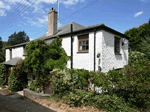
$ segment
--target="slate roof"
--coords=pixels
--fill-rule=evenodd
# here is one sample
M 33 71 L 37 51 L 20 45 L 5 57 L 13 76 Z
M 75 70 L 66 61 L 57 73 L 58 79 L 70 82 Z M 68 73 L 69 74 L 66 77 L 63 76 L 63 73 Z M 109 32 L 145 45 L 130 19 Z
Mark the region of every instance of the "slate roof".
M 78 30 L 84 29 L 86 27 L 84 26 L 83 26 L 74 22 L 72 22 L 64 26 L 59 28 L 56 33 L 57 34 L 55 34 L 52 36 L 46 37 L 48 36 L 44 35 L 34 40 L 40 39 L 44 39 L 43 40 L 48 38 L 53 37 L 64 34 L 70 33 L 71 31 L 70 32 L 71 27 L 71 23 L 73 27 L 73 32 L 77 31 Z
M 10 61 L 4 62 L 5 65 L 9 65 L 14 66 L 20 61 L 23 59 L 19 57 L 15 57 L 15 58 L 8 60 Z
M 52 35 L 53 36 L 48 36 L 44 35 L 33 40 L 32 41 L 39 39 L 45 40 L 49 40 L 48 39 L 63 35 L 68 34 L 70 34 L 71 30 L 70 31 L 71 27 L 71 23 L 73 26 L 73 33 L 80 32 L 78 31 L 83 31 L 96 28 L 101 28 L 113 33 L 115 33 L 124 37 L 127 39 L 129 39 L 129 37 L 111 28 L 106 26 L 103 24 L 99 24 L 86 27 L 77 23 L 73 22 L 72 22 L 68 24 L 62 27 L 61 27 L 57 30 L 56 34 Z M 18 44 L 10 47 L 6 47 L 9 48 L 17 47 L 27 44 L 25 43 L 20 43 L 22 44 Z

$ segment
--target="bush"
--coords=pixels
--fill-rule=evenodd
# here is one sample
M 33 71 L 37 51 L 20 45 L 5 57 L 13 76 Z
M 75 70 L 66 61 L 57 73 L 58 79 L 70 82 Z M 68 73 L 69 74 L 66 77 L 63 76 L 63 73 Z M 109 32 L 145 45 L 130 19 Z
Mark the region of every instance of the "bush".
M 12 70 L 9 78 L 8 84 L 8 88 L 13 91 L 19 91 L 24 89 L 22 88 L 26 88 L 28 83 L 27 74 L 25 73 L 23 68 L 24 68 L 23 62 L 20 62 L 22 63 L 18 63 Z
M 88 105 L 92 103 L 90 102 L 92 98 L 94 95 L 92 92 L 84 91 L 86 90 L 75 89 L 74 91 L 70 92 L 64 97 L 63 96 L 63 101 L 71 106 L 77 106 L 75 107 L 83 105 Z
M 41 88 L 34 82 L 36 81 L 30 81 L 28 84 L 28 88 L 33 91 L 40 92 L 41 92 Z
M 0 86 L 4 86 L 5 84 L 5 78 L 6 68 L 4 64 L 0 64 Z
M 95 95 L 93 98 L 94 103 L 96 103 L 93 105 L 99 109 L 108 110 L 106 111 L 115 112 L 131 112 L 135 111 L 131 108 L 130 108 L 129 104 L 127 104 L 123 98 L 119 97 L 118 97 L 115 95 L 104 95 L 100 94 L 102 95 Z

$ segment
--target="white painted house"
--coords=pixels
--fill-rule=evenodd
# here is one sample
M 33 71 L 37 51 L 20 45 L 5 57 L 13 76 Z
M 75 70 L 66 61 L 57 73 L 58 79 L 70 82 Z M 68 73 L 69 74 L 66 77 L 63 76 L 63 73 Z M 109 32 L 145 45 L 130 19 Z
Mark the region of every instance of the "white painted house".
M 41 39 L 45 41 L 49 45 L 55 38 L 59 37 L 63 39 L 62 43 L 62 47 L 66 50 L 67 55 L 72 57 L 72 59 L 68 61 L 67 66 L 69 68 L 86 69 L 92 71 L 98 71 L 107 72 L 112 69 L 118 69 L 122 68 L 126 65 L 128 64 L 128 37 L 121 33 L 104 25 L 105 24 L 100 24 L 87 27 L 85 27 L 79 24 L 73 22 L 66 25 L 62 27 L 57 30 L 57 13 L 54 8 L 51 8 L 51 9 L 48 15 L 48 30 L 44 36 L 38 38 L 36 39 Z M 17 61 L 25 58 L 24 46 L 25 48 L 26 43 L 22 43 L 22 44 L 15 45 L 11 47 L 6 48 L 6 60 L 5 64 L 9 66 L 13 66 L 16 65 Z

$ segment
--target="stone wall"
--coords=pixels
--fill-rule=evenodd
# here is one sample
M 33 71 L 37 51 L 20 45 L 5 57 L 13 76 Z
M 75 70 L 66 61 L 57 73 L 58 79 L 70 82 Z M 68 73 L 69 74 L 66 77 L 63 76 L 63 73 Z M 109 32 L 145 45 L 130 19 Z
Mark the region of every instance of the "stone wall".
M 37 93 L 28 89 L 24 89 L 23 91 L 24 97 L 25 97 L 34 101 L 36 101 L 36 100 L 41 98 L 45 96 L 50 96 L 50 94 L 47 94 Z

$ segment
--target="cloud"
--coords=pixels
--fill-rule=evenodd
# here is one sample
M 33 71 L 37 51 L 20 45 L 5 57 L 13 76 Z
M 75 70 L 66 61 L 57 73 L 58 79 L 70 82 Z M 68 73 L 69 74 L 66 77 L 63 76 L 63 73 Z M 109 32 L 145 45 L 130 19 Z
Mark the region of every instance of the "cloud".
M 0 9 L 4 9 L 9 10 L 12 8 L 8 5 L 4 4 L 4 2 L 0 1 Z
M 143 14 L 143 11 L 139 11 L 141 12 L 137 12 L 134 16 L 135 17 L 137 17 Z
M 30 38 L 30 42 L 31 41 L 35 39 Z
M 48 20 L 47 16 L 42 16 L 44 17 L 33 19 L 28 17 L 24 17 L 28 23 L 32 26 L 43 27 L 45 25 L 47 25 Z
M 0 16 L 6 16 L 6 15 L 4 10 L 0 10 Z
M 63 3 L 65 5 L 74 5 L 81 2 L 81 3 L 85 1 L 86 0 L 62 0 L 61 3 Z

